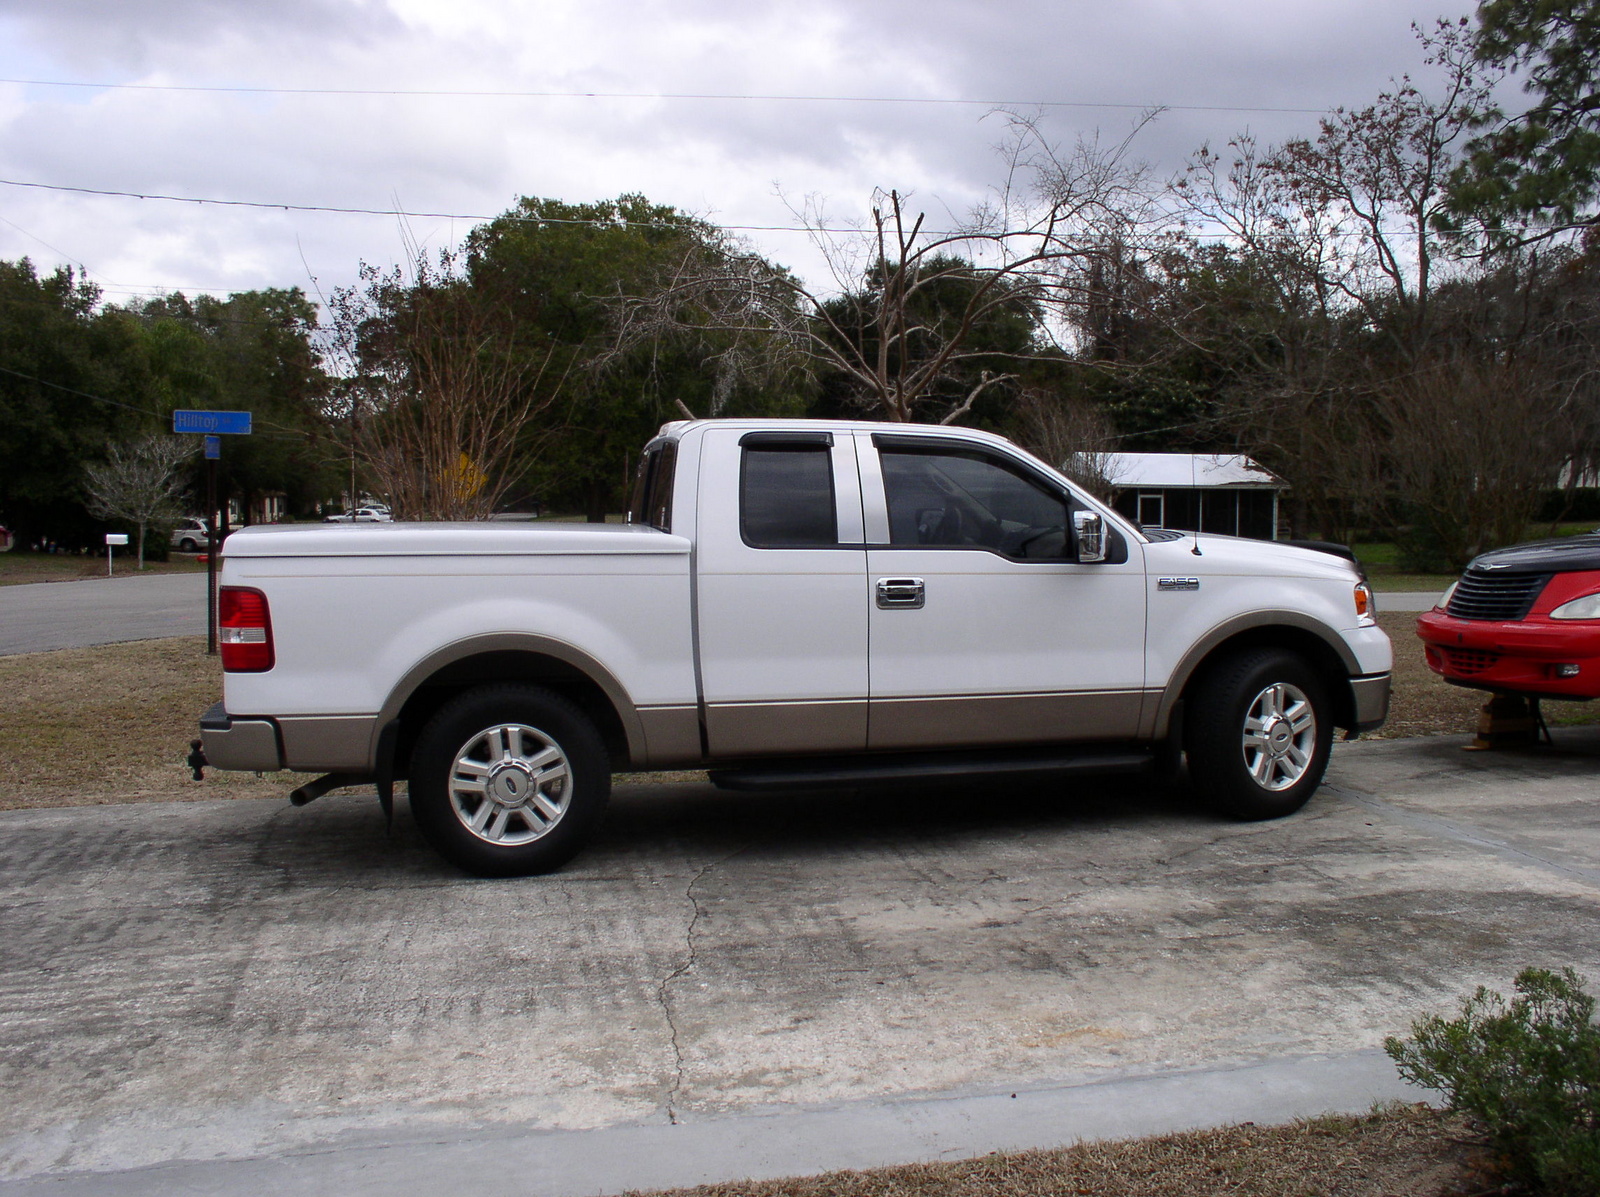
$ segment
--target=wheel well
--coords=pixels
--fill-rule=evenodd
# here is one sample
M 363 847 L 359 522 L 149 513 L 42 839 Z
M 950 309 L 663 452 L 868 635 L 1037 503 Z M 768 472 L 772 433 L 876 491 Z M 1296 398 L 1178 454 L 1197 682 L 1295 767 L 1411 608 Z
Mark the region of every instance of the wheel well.
M 1191 672 L 1183 687 L 1182 697 L 1188 698 L 1198 682 L 1216 662 L 1242 649 L 1277 648 L 1294 652 L 1304 658 L 1326 683 L 1334 710 L 1335 726 L 1346 727 L 1354 722 L 1354 704 L 1347 667 L 1336 651 L 1322 638 L 1309 630 L 1283 625 L 1271 625 L 1244 630 L 1213 647 Z
M 398 776 L 405 776 L 412 749 L 423 727 L 442 706 L 458 694 L 482 684 L 494 682 L 525 682 L 540 685 L 572 701 L 593 721 L 605 744 L 614 769 L 626 768 L 630 756 L 626 732 L 617 710 L 603 688 L 579 668 L 553 657 L 529 651 L 501 650 L 481 653 L 447 664 L 418 686 L 401 708 L 395 756 Z

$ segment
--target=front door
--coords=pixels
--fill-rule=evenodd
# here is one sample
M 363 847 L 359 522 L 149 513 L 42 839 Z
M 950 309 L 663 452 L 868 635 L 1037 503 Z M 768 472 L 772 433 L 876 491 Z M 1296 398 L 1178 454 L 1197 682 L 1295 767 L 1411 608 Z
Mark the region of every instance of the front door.
M 1138 734 L 1144 700 L 1146 591 L 1140 545 L 1113 531 L 1111 561 L 1083 565 L 1071 559 L 1071 515 L 1084 503 L 1024 459 L 981 442 L 941 434 L 858 434 L 868 545 L 870 672 L 869 747 L 876 749 L 916 749 L 1132 738 Z

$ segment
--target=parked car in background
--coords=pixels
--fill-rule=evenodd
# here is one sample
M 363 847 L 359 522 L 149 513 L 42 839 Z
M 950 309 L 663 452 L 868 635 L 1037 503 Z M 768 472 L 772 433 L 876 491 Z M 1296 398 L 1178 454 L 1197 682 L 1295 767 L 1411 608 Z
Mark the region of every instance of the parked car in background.
M 392 522 L 393 516 L 386 507 L 372 506 L 364 506 L 351 511 L 324 516 L 324 522 L 339 523 L 364 522 Z
M 1429 667 L 1453 685 L 1536 698 L 1585 699 L 1600 697 L 1600 532 L 1533 542 L 1492 551 L 1475 558 L 1432 610 L 1419 617 L 1417 626 Z
M 209 535 L 209 526 L 206 520 L 194 517 L 185 517 L 173 531 L 170 538 L 170 548 L 180 551 L 191 553 L 200 551 L 207 546 Z

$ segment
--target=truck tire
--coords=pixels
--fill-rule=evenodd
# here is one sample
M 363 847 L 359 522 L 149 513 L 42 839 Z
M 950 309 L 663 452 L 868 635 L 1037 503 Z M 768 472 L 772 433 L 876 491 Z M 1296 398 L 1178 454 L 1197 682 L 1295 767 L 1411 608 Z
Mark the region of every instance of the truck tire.
M 411 808 L 424 837 L 441 855 L 467 872 L 484 877 L 522 876 L 553 871 L 572 859 L 599 825 L 610 791 L 610 767 L 605 745 L 591 720 L 573 704 L 555 693 L 531 685 L 495 684 L 467 691 L 445 704 L 424 727 L 411 754 L 409 786 Z
M 1318 788 L 1329 761 L 1333 733 L 1332 712 L 1323 680 L 1301 656 L 1287 650 L 1264 648 L 1238 652 L 1220 660 L 1199 679 L 1186 704 L 1185 743 L 1191 778 L 1202 799 L 1215 811 L 1244 821 L 1284 817 L 1300 809 Z

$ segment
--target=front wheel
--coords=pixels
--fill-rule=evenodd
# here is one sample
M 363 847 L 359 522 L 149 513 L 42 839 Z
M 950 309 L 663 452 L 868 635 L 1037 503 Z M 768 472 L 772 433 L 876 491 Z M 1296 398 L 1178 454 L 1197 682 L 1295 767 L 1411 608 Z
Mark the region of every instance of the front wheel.
M 1202 797 L 1218 812 L 1244 820 L 1272 819 L 1292 814 L 1306 803 L 1320 784 L 1330 757 L 1333 730 L 1332 713 L 1324 682 L 1301 656 L 1281 649 L 1258 649 L 1238 653 L 1221 660 L 1200 679 L 1189 700 L 1185 737 L 1191 776 Z
M 449 861 L 477 876 L 502 877 L 550 872 L 571 860 L 598 826 L 611 790 L 609 764 L 604 743 L 590 719 L 567 699 L 539 687 L 505 684 L 472 689 L 449 702 L 426 724 L 412 753 L 409 788 L 411 808 L 426 839 Z

